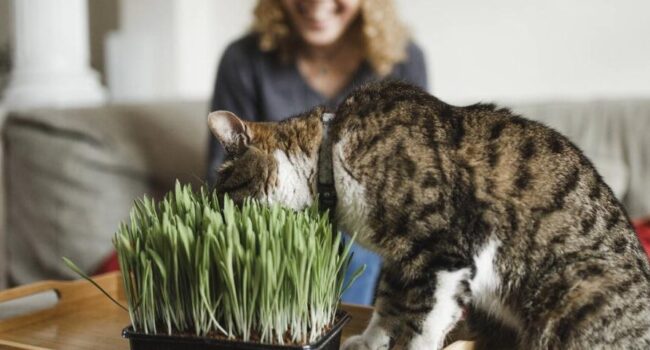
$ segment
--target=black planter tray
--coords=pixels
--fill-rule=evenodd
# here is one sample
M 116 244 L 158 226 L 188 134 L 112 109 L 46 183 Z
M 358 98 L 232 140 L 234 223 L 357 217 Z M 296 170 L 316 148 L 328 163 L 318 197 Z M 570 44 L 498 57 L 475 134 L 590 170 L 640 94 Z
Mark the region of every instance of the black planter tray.
M 191 336 L 184 336 L 160 334 L 153 335 L 136 332 L 129 326 L 123 329 L 122 337 L 129 339 L 131 350 L 182 350 L 186 349 L 199 350 L 230 350 L 234 349 L 249 350 L 258 350 L 262 349 L 275 350 L 339 350 L 342 329 L 349 321 L 351 317 L 346 311 L 340 311 L 337 315 L 337 319 L 331 330 L 323 335 L 316 342 L 306 345 L 279 345 L 219 339 L 215 338 Z

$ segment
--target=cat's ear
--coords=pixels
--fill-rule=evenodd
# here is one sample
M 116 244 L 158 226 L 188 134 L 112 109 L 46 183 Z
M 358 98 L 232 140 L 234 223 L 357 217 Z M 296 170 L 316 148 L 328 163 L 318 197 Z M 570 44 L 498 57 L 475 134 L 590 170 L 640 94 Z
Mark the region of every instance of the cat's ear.
M 251 131 L 246 122 L 237 117 L 234 113 L 227 111 L 214 111 L 208 115 L 208 127 L 213 134 L 220 142 L 229 154 L 239 154 L 243 153 L 249 144 L 252 137 Z

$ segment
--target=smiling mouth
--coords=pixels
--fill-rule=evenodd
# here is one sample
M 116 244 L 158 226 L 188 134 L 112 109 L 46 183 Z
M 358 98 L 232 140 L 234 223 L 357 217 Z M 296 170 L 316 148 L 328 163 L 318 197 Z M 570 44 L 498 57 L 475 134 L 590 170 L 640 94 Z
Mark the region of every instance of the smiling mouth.
M 301 16 L 305 23 L 309 28 L 316 29 L 322 29 L 326 27 L 331 20 L 333 20 L 336 14 L 336 4 L 326 5 L 313 5 L 311 6 L 303 4 L 298 5 L 298 12 Z

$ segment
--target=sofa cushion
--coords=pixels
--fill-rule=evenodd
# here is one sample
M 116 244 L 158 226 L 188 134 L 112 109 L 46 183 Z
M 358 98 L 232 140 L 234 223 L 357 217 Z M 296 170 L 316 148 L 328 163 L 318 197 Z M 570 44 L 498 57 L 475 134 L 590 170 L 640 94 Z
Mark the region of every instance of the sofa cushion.
M 141 105 L 118 105 L 70 110 L 48 109 L 15 112 L 9 115 L 4 131 L 6 190 L 8 214 L 6 229 L 9 277 L 12 284 L 20 284 L 46 278 L 67 278 L 75 276 L 61 264 L 61 256 L 68 256 L 87 271 L 92 271 L 110 253 L 112 236 L 121 221 L 125 220 L 134 200 L 146 193 L 158 197 L 172 187 L 175 179 L 196 184 L 200 183 L 204 177 L 205 151 L 208 133 L 205 123 L 207 112 L 206 104 L 199 102 Z

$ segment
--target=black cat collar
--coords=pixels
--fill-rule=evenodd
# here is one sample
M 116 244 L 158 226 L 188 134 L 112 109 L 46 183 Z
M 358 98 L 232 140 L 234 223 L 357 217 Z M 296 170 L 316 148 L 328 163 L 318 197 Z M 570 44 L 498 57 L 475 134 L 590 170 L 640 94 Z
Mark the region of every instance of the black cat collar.
M 334 183 L 332 156 L 332 148 L 331 139 L 329 133 L 329 127 L 330 123 L 334 117 L 334 113 L 323 113 L 321 120 L 323 128 L 321 142 L 319 151 L 318 168 L 318 176 L 317 189 L 319 197 L 319 208 L 323 211 L 328 210 L 330 217 L 333 221 L 335 207 L 337 198 Z

